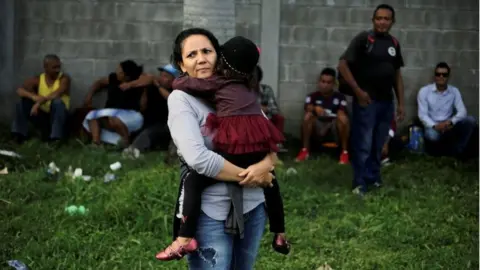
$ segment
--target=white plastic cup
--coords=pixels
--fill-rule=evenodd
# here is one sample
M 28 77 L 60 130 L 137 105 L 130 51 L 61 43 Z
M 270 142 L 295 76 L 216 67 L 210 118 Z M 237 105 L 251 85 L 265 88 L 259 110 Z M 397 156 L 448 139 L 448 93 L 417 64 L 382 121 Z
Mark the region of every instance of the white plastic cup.
M 74 178 L 79 177 L 81 177 L 83 173 L 83 170 L 80 168 L 76 168 L 73 174 L 73 176 Z
M 110 165 L 110 169 L 113 171 L 115 171 L 121 168 L 122 166 L 120 162 L 116 162 Z

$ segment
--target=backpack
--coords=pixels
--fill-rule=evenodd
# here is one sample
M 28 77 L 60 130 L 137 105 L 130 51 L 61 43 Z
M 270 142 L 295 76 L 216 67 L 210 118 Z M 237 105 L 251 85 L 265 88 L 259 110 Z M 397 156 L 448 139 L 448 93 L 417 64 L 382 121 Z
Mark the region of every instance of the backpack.
M 338 74 L 337 78 L 338 82 L 338 88 L 339 92 L 343 93 L 344 95 L 353 96 L 355 95 L 352 88 L 350 86 L 345 79 L 344 79 L 339 70 L 337 70 L 337 74 Z M 375 38 L 374 31 L 369 29 L 368 33 L 365 46 L 365 55 L 368 55 L 372 50 L 375 42 Z M 391 35 L 390 36 L 392 39 L 395 49 L 398 49 L 398 42 L 396 38 Z M 349 65 L 350 70 L 355 77 L 355 71 L 351 64 L 349 64 Z

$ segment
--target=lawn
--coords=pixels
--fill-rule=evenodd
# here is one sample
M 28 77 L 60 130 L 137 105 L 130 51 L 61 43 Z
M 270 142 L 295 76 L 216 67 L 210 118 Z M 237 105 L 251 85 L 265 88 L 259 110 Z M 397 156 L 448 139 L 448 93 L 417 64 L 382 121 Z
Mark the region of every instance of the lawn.
M 316 269 L 326 262 L 334 269 L 479 269 L 478 248 L 478 166 L 461 164 L 449 159 L 436 159 L 423 156 L 410 156 L 406 159 L 384 169 L 385 187 L 368 194 L 362 201 L 350 192 L 351 169 L 347 166 L 337 165 L 334 159 L 323 157 L 301 164 L 293 164 L 285 157 L 285 166 L 277 170 L 285 203 L 288 235 L 293 243 L 293 250 L 288 257 L 273 252 L 270 246 L 271 234 L 266 232 L 255 269 Z M 185 260 L 165 263 L 156 261 L 153 255 L 170 241 L 172 211 L 177 192 L 179 174 L 176 167 L 167 167 L 162 162 L 162 153 L 151 153 L 138 160 L 125 160 L 116 152 L 93 149 L 75 141 L 55 151 L 33 140 L 17 150 L 25 156 L 21 162 L 15 162 L 17 171 L 0 176 L 0 268 L 6 267 L 6 260 L 17 259 L 23 261 L 32 269 L 186 269 Z M 84 173 L 95 177 L 89 182 L 63 178 L 57 181 L 45 180 L 45 166 L 53 160 L 64 170 L 70 165 L 83 168 Z M 107 184 L 103 183 L 103 175 L 108 171 L 108 165 L 119 160 L 123 166 L 117 174 L 118 179 Z M 64 210 L 67 205 L 84 205 L 89 211 L 85 216 L 69 216 Z M 293 165 L 299 174 L 287 175 L 285 169 Z

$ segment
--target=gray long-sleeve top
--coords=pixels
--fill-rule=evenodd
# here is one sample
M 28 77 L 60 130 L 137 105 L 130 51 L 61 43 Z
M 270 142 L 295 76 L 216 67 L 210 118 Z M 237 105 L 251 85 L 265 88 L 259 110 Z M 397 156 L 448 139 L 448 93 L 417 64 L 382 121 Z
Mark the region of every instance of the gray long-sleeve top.
M 205 124 L 208 114 L 214 111 L 201 100 L 182 91 L 175 90 L 168 96 L 168 105 L 169 111 L 168 124 L 173 141 L 177 147 L 178 153 L 190 167 L 199 173 L 209 177 L 216 177 L 223 167 L 224 162 L 224 158 L 218 154 L 210 150 L 212 146 L 211 138 L 202 134 L 202 128 Z M 205 189 L 202 194 L 202 204 L 201 208 L 204 213 L 211 218 L 217 220 L 226 220 L 228 214 L 230 210 L 230 199 L 228 195 L 227 187 L 225 183 L 220 182 Z M 243 197 L 243 213 L 247 213 L 265 201 L 262 188 L 244 188 Z

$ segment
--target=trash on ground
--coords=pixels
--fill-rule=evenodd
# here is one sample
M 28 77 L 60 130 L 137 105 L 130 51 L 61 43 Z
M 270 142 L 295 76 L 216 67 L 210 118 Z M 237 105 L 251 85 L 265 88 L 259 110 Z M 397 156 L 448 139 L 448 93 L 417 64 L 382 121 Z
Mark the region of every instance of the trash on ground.
M 297 170 L 295 168 L 291 167 L 287 169 L 286 174 L 289 175 L 295 175 L 297 174 Z
M 83 175 L 83 170 L 80 168 L 76 168 L 73 174 L 74 179 L 75 178 L 80 177 Z
M 12 151 L 4 150 L 0 150 L 0 155 L 2 155 L 12 157 L 20 158 L 22 157 L 18 154 Z
M 104 177 L 104 183 L 107 183 L 115 180 L 116 178 L 116 176 L 112 173 L 106 173 Z
M 9 168 L 5 167 L 1 170 L 0 171 L 0 175 L 4 175 L 8 174 L 8 169 Z
M 333 268 L 326 263 L 325 264 L 321 266 L 318 268 L 316 269 L 319 270 L 333 270 Z
M 9 266 L 10 266 L 16 269 L 17 270 L 28 270 L 28 267 L 22 262 L 18 260 L 8 260 L 7 262 Z
M 127 147 L 129 148 L 125 148 L 122 153 L 123 158 L 125 158 L 138 159 L 140 156 L 140 150 L 136 148 L 132 147 Z
M 120 162 L 116 162 L 110 165 L 110 169 L 113 171 L 115 171 L 121 168 L 122 166 Z
M 83 215 L 87 213 L 89 211 L 82 205 L 78 206 L 78 207 L 75 205 L 71 205 L 67 207 L 66 206 L 65 210 L 69 215 L 73 215 L 78 214 Z
M 58 179 L 59 174 L 60 170 L 53 161 L 48 166 L 46 173 L 47 174 L 47 178 L 52 179 Z
M 82 175 L 82 177 L 81 177 L 83 180 L 88 182 L 89 181 L 93 178 L 92 177 L 88 175 Z

